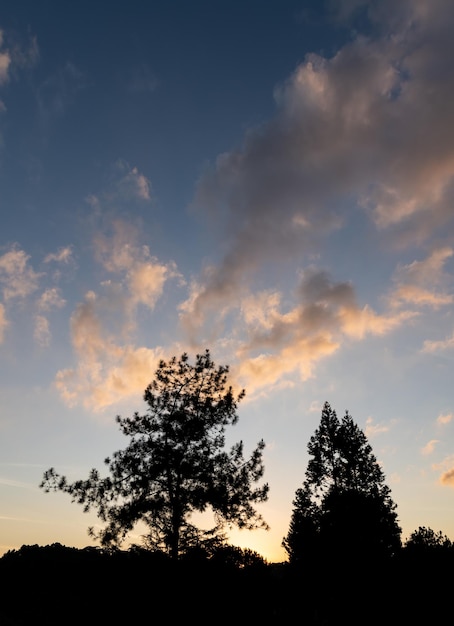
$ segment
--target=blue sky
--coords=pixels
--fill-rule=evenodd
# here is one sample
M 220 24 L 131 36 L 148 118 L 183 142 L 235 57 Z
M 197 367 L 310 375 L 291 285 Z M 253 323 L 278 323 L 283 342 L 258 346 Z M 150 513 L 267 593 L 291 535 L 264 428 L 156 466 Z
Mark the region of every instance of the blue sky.
M 430 526 L 454 538 L 454 397 L 451 389 L 454 348 L 454 137 L 453 8 L 449 0 L 307 2 L 303 0 L 220 2 L 26 2 L 4 2 L 0 14 L 0 496 L 0 552 L 34 543 L 90 544 L 86 528 L 97 521 L 59 494 L 46 496 L 37 486 L 50 465 L 71 478 L 83 478 L 109 454 L 125 445 L 113 417 L 146 410 L 141 397 L 161 358 L 210 349 L 217 363 L 230 364 L 233 384 L 247 388 L 239 422 L 228 435 L 232 442 L 243 438 L 247 451 L 263 437 L 270 499 L 261 509 L 272 530 L 231 533 L 234 544 L 255 548 L 272 561 L 285 558 L 280 543 L 287 530 L 295 491 L 305 477 L 307 441 L 317 427 L 324 400 L 340 414 L 348 410 L 367 434 L 391 488 L 405 538 L 420 525 Z

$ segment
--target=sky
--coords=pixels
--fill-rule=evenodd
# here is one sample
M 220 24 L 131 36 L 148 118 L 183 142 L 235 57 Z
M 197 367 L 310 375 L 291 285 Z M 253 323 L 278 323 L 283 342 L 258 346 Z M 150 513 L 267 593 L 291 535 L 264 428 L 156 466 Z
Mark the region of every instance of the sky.
M 147 411 L 142 395 L 161 360 L 187 352 L 191 357 L 209 348 L 216 364 L 229 365 L 232 384 L 246 389 L 237 424 L 226 433 L 229 444 L 243 439 L 247 455 L 263 437 L 265 472 L 271 495 L 259 509 L 271 530 L 231 531 L 231 543 L 256 550 L 272 562 L 287 558 L 280 542 L 288 530 L 295 490 L 303 483 L 308 458 L 306 445 L 317 427 L 325 400 L 342 417 L 346 410 L 366 433 L 396 503 L 403 541 L 421 525 L 454 537 L 454 164 L 454 7 L 451 0 L 269 0 L 226 0 L 95 2 L 4 0 L 0 18 L 0 554 L 25 544 L 92 545 L 86 529 L 99 521 L 63 494 L 46 494 L 38 488 L 44 471 L 52 467 L 72 480 L 86 477 L 92 466 L 102 470 L 104 457 L 128 445 L 114 418 Z M 130 540 L 140 541 L 140 528 Z

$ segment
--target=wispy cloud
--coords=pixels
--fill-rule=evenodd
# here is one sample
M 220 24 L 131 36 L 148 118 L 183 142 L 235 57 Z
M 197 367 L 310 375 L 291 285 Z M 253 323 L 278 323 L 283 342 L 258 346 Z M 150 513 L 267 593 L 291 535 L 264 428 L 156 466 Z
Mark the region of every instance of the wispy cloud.
M 0 477 L 0 484 L 6 486 L 17 488 L 22 488 L 29 489 L 35 487 L 34 485 L 21 481 Z
M 4 31 L 0 30 L 0 86 L 8 82 L 9 78 L 9 72 L 11 63 L 11 59 L 10 52 L 7 50 L 3 49 L 4 41 L 4 37 L 3 32 Z
M 129 80 L 127 82 L 128 88 L 131 92 L 140 93 L 149 93 L 153 92 L 158 88 L 159 82 L 154 72 L 145 63 L 133 68 L 130 74 Z
M 454 331 L 453 334 L 441 340 L 425 340 L 423 346 L 422 351 L 428 353 L 433 353 L 445 351 L 454 349 Z
M 34 339 L 37 344 L 42 347 L 46 347 L 50 345 L 51 340 L 51 336 L 49 320 L 45 316 L 41 315 L 36 315 L 34 322 Z
M 72 246 L 61 247 L 56 253 L 50 253 L 46 255 L 43 262 L 46 264 L 51 262 L 68 264 L 73 258 L 73 250 Z
M 380 423 L 375 423 L 373 417 L 368 417 L 366 421 L 365 435 L 369 438 L 374 437 L 378 435 L 389 431 L 390 427 L 389 425 Z
M 29 263 L 30 257 L 22 250 L 14 245 L 11 249 L 0 257 L 0 285 L 2 285 L 3 296 L 5 301 L 17 298 L 24 298 L 37 290 L 40 274 L 36 273 Z
M 441 288 L 443 284 L 453 279 L 444 272 L 444 266 L 447 260 L 453 256 L 454 252 L 451 247 L 443 247 L 433 251 L 427 258 L 421 261 L 414 261 L 410 264 L 399 267 L 394 278 L 396 286 L 390 297 L 391 303 L 395 306 L 405 303 L 411 303 L 417 305 L 427 306 L 437 309 L 442 306 L 454 303 L 454 295 Z
M 48 312 L 55 309 L 59 309 L 66 305 L 66 300 L 62 297 L 60 289 L 53 287 L 45 290 L 40 296 L 37 301 L 37 308 L 41 311 Z
M 31 37 L 28 42 L 20 42 L 16 41 L 12 33 L 8 33 L 8 44 L 6 41 L 7 38 L 4 30 L 0 29 L 0 87 L 4 86 L 17 76 L 18 70 L 24 68 L 33 66 L 37 61 L 39 57 L 39 50 L 36 37 Z M 7 108 L 3 101 L 0 98 L 0 113 L 6 112 Z
M 437 424 L 444 426 L 451 422 L 454 418 L 454 414 L 452 413 L 441 413 L 437 418 Z
M 88 292 L 84 302 L 79 304 L 71 319 L 72 342 L 78 362 L 76 367 L 59 371 L 56 376 L 55 383 L 63 399 L 71 406 L 81 403 L 92 410 L 100 410 L 130 395 L 142 394 L 163 355 L 161 348 L 149 349 L 126 343 L 121 344 L 116 341 L 113 335 L 107 332 L 97 309 L 97 296 L 92 292 Z
M 398 10 L 388 3 L 388 12 L 373 11 L 370 15 L 377 25 L 392 21 L 393 37 L 355 38 L 330 59 L 311 54 L 275 92 L 277 113 L 269 122 L 248 132 L 239 148 L 220 155 L 213 166 L 207 169 L 198 180 L 193 206 L 221 228 L 226 252 L 217 265 L 211 263 L 192 284 L 188 298 L 180 307 L 181 321 L 193 341 L 198 342 L 212 319 L 211 336 L 219 336 L 223 320 L 242 307 L 246 324 L 253 333 L 249 344 L 264 347 L 252 369 L 281 361 L 277 355 L 266 357 L 265 345 L 291 352 L 295 344 L 311 355 L 302 370 L 308 374 L 318 351 L 325 356 L 335 352 L 345 337 L 358 339 L 387 333 L 420 314 L 422 306 L 435 310 L 454 301 L 444 269 L 454 253 L 450 245 L 433 248 L 428 258 L 398 267 L 385 313 L 375 311 L 370 304 L 356 304 L 353 284 L 333 281 L 325 304 L 309 299 L 283 314 L 276 290 L 250 298 L 255 274 L 271 261 L 291 261 L 304 268 L 321 239 L 349 226 L 357 211 L 363 211 L 382 239 L 401 246 L 423 242 L 429 244 L 429 238 L 442 227 L 452 223 L 454 114 L 445 104 L 454 98 L 454 80 L 448 59 L 454 50 L 449 28 L 442 18 L 445 0 L 440 1 L 421 12 L 419 3 L 406 3 Z M 318 321 L 320 332 L 307 334 L 311 318 Z M 311 278 L 314 285 L 326 279 L 321 273 Z M 452 11 L 447 11 L 447 21 L 454 27 Z M 422 44 L 430 38 L 430 48 Z
M 130 167 L 128 163 L 122 159 L 116 162 L 116 169 L 119 175 L 119 177 L 116 183 L 116 192 L 115 192 L 119 199 L 124 199 L 128 200 L 132 199 L 136 199 L 147 202 L 151 200 L 151 183 L 144 174 L 139 171 L 137 167 Z
M 441 462 L 432 465 L 432 469 L 435 471 L 440 471 L 442 472 L 439 478 L 440 484 L 448 486 L 454 487 L 454 456 L 450 455 L 442 460 Z
M 0 302 L 0 344 L 3 342 L 4 338 L 5 331 L 8 325 L 8 321 L 6 317 L 5 309 L 4 305 Z
M 432 439 L 421 449 L 421 454 L 425 456 L 429 455 L 433 453 L 437 444 L 441 442 L 438 441 L 440 440 Z
M 452 467 L 441 475 L 440 478 L 440 483 L 447 486 L 454 487 L 454 467 Z
M 50 323 L 47 314 L 54 310 L 63 308 L 67 302 L 62 296 L 60 290 L 56 286 L 45 290 L 36 301 L 36 306 L 39 312 L 39 313 L 35 315 L 34 338 L 38 345 L 42 347 L 46 347 L 50 345 L 51 339 Z
M 137 244 L 138 234 L 136 229 L 122 220 L 114 220 L 112 228 L 112 235 L 101 234 L 95 237 L 94 244 L 95 255 L 97 259 L 109 273 L 119 276 L 121 281 L 113 283 L 104 283 L 112 291 L 116 290 L 117 295 L 123 292 L 123 303 L 127 311 L 133 316 L 138 305 L 144 305 L 152 310 L 162 294 L 165 282 L 171 278 L 180 277 L 174 262 L 163 264 L 151 255 L 148 246 Z
M 239 362 L 236 373 L 243 378 L 248 389 L 255 389 L 264 385 L 275 384 L 283 377 L 297 373 L 303 381 L 313 376 L 315 367 L 318 361 L 336 352 L 346 340 L 362 340 L 366 336 L 380 336 L 392 331 L 414 316 L 412 312 L 402 311 L 395 313 L 378 314 L 367 307 L 359 307 L 351 283 L 335 282 L 327 272 L 312 268 L 302 273 L 296 294 L 297 302 L 285 311 L 279 292 L 267 291 L 246 297 L 243 301 L 237 321 L 233 324 L 238 332 L 237 355 Z
M 100 234 L 95 238 L 94 245 L 95 256 L 109 277 L 100 284 L 98 291 L 88 291 L 83 302 L 79 303 L 71 318 L 71 339 L 77 363 L 75 367 L 62 370 L 56 375 L 56 386 L 67 403 L 73 405 L 80 402 L 94 410 L 99 410 L 132 394 L 142 394 L 164 353 L 159 347 L 153 349 L 134 344 L 134 333 L 137 327 L 137 317 L 140 306 L 152 312 L 163 292 L 166 282 L 173 278 L 180 278 L 174 263 L 163 264 L 151 255 L 148 247 L 138 243 L 138 233 L 132 226 L 120 220 L 115 220 L 110 235 Z
M 37 91 L 37 98 L 42 120 L 47 124 L 56 116 L 61 116 L 65 114 L 68 108 L 72 105 L 76 98 L 78 93 L 86 86 L 86 80 L 84 74 L 77 66 L 70 62 L 66 62 L 42 82 Z

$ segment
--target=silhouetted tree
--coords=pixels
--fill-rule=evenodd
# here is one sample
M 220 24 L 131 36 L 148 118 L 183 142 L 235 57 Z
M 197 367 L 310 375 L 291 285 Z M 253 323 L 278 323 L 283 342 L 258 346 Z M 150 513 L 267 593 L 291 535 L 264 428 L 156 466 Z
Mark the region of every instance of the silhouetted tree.
M 299 564 L 303 559 L 306 561 L 312 561 L 313 554 L 318 548 L 319 526 L 320 508 L 311 500 L 310 493 L 305 485 L 301 488 L 297 489 L 293 503 L 293 511 L 290 522 L 289 531 L 282 544 L 288 554 L 289 560 L 292 564 Z
M 441 530 L 436 532 L 432 528 L 423 526 L 414 531 L 406 541 L 404 547 L 409 550 L 418 552 L 436 549 L 450 549 L 454 547 L 452 542 Z
M 396 506 L 392 500 L 389 487 L 385 483 L 384 474 L 374 455 L 365 435 L 347 412 L 341 421 L 329 404 L 325 403 L 322 412 L 320 424 L 308 444 L 309 459 L 303 487 L 297 490 L 288 534 L 282 542 L 291 562 L 295 563 L 312 558 L 316 552 L 318 559 L 322 554 L 329 558 L 350 559 L 392 555 L 400 546 L 400 529 L 397 522 Z
M 212 538 L 222 532 L 227 524 L 250 529 L 267 526 L 253 505 L 267 500 L 268 484 L 257 487 L 253 485 L 262 478 L 264 471 L 262 456 L 265 444 L 261 440 L 248 460 L 243 457 L 243 442 L 236 443 L 229 451 L 225 451 L 225 427 L 237 423 L 237 404 L 244 396 L 244 390 L 235 398 L 232 389 L 228 384 L 228 366 L 215 366 L 208 350 L 191 364 L 187 354 L 160 363 L 154 379 L 145 391 L 144 398 L 148 405 L 147 413 L 141 416 L 136 412 L 132 418 L 116 417 L 122 433 L 131 438 L 128 446 L 105 460 L 111 474 L 103 479 L 96 469 L 91 470 L 88 479 L 71 483 L 52 468 L 45 472 L 41 486 L 46 491 L 61 491 L 67 493 L 87 511 L 93 507 L 106 525 L 96 536 L 92 528 L 89 532 L 105 546 L 118 545 L 139 520 L 144 522 L 150 531 L 145 540 L 150 548 L 163 549 L 176 559 L 182 551 L 202 543 L 207 536 Z M 216 527 L 205 533 L 191 523 L 191 514 L 209 509 L 214 512 Z

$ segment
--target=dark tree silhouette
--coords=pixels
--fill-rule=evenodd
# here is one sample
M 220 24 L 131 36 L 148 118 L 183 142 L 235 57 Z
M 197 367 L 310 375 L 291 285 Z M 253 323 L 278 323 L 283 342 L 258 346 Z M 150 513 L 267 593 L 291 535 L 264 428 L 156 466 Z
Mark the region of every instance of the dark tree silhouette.
M 429 550 L 452 549 L 454 546 L 452 542 L 441 530 L 436 532 L 432 528 L 421 526 L 412 533 L 405 543 L 405 549 L 418 552 L 424 552 Z
M 302 488 L 297 490 L 288 534 L 282 542 L 291 563 L 313 560 L 314 555 L 338 561 L 349 559 L 350 564 L 360 559 L 393 555 L 400 547 L 400 529 L 397 522 L 396 506 L 392 500 L 389 487 L 385 483 L 384 474 L 374 455 L 365 435 L 347 412 L 341 421 L 329 404 L 325 403 L 322 412 L 320 424 L 308 444 L 309 460 Z
M 166 551 L 174 558 L 206 540 L 221 537 L 227 524 L 250 529 L 268 526 L 253 506 L 267 500 L 268 485 L 254 486 L 264 474 L 262 455 L 265 444 L 261 440 L 248 460 L 243 457 L 243 442 L 236 443 L 229 451 L 225 451 L 225 427 L 237 423 L 237 404 L 244 396 L 244 390 L 235 398 L 232 389 L 228 384 L 228 366 L 216 367 L 208 351 L 196 356 L 195 363 L 190 363 L 187 354 L 160 363 L 154 379 L 145 391 L 144 398 L 148 405 L 147 413 L 141 416 L 136 412 L 132 418 L 116 417 L 123 434 L 131 438 L 128 446 L 105 460 L 111 474 L 103 478 L 96 469 L 91 470 L 88 479 L 71 483 L 52 468 L 45 472 L 41 486 L 46 491 L 61 491 L 67 493 L 87 511 L 94 508 L 105 526 L 96 536 L 92 528 L 89 533 L 105 546 L 119 545 L 137 522 L 142 521 L 148 526 L 149 533 L 145 540 L 149 547 Z M 214 513 L 216 524 L 210 531 L 203 531 L 191 523 L 191 515 L 209 509 Z

